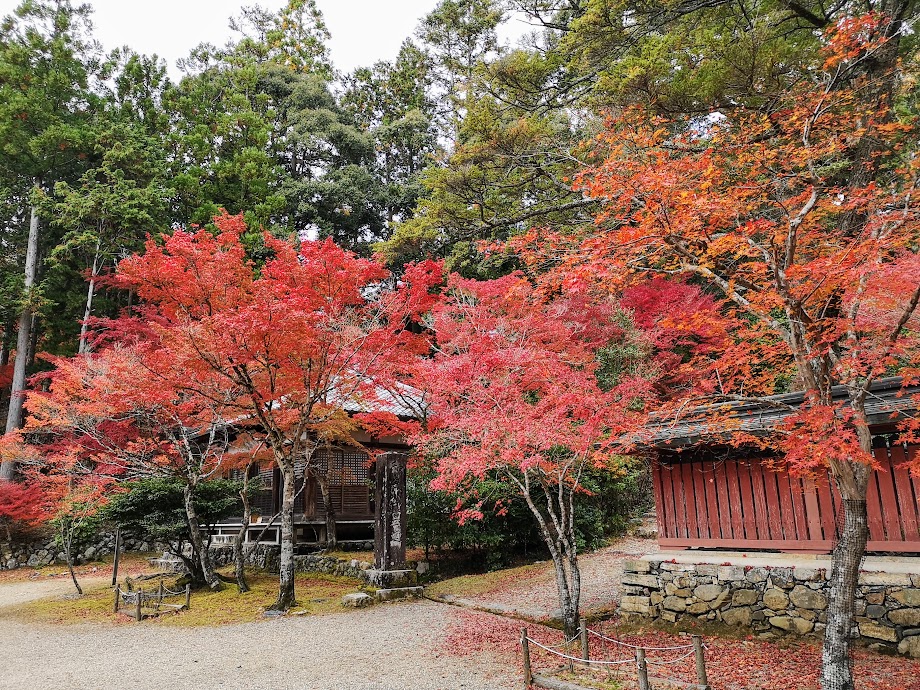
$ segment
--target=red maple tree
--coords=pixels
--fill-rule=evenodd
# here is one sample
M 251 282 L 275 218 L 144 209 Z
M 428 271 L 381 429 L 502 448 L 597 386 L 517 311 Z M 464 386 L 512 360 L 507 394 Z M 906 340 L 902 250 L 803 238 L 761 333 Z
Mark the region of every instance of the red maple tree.
M 572 289 L 618 289 L 652 275 L 681 274 L 706 285 L 724 299 L 733 346 L 712 353 L 707 368 L 698 364 L 693 384 L 675 393 L 662 416 L 711 400 L 752 400 L 791 387 L 805 392 L 805 402 L 769 441 L 784 450 L 794 472 L 830 471 L 845 502 L 845 525 L 834 553 L 822 675 L 823 688 L 852 688 L 848 651 L 859 565 L 867 543 L 866 488 L 874 459 L 865 406 L 873 384 L 881 376 L 900 374 L 905 384 L 916 383 L 919 346 L 915 314 L 920 295 L 918 243 L 920 227 L 915 199 L 920 164 L 914 155 L 916 131 L 895 116 L 886 86 L 898 81 L 877 68 L 897 37 L 897 26 L 878 14 L 844 20 L 828 33 L 825 60 L 819 79 L 795 85 L 771 111 L 735 110 L 704 121 L 676 122 L 653 118 L 638 108 L 611 117 L 597 143 L 599 162 L 583 171 L 575 185 L 604 204 L 595 229 L 586 236 L 534 230 L 514 242 L 530 265 L 555 264 L 551 280 Z M 832 387 L 844 385 L 847 400 L 835 403 Z
M 148 240 L 145 253 L 122 261 L 118 273 L 122 281 L 133 288 L 146 306 L 144 315 L 173 366 L 189 375 L 184 390 L 191 396 L 230 402 L 227 409 L 257 428 L 281 472 L 281 546 L 279 595 L 274 608 L 285 610 L 295 602 L 293 569 L 295 476 L 298 472 L 312 473 L 322 490 L 327 480 L 314 451 L 329 442 L 354 443 L 358 422 L 352 414 L 386 406 L 390 401 L 379 383 L 392 382 L 392 369 L 406 357 L 428 350 L 428 338 L 405 327 L 431 307 L 430 287 L 441 278 L 435 263 L 408 270 L 395 287 L 388 272 L 379 264 L 337 247 L 331 240 L 294 245 L 266 236 L 265 245 L 270 258 L 258 268 L 249 261 L 240 238 L 245 228 L 241 215 L 214 218 L 218 233 L 176 231 L 161 243 Z M 334 536 L 334 514 L 328 510 L 329 529 Z

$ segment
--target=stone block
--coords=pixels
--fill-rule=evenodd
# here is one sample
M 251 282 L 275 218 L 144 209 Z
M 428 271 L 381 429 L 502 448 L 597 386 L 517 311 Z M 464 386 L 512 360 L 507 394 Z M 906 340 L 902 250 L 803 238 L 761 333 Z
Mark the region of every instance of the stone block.
M 811 621 L 805 620 L 801 618 L 789 616 L 770 617 L 769 621 L 771 625 L 777 628 L 800 635 L 806 634 L 812 631 L 814 625 Z
M 827 597 L 822 593 L 801 585 L 796 585 L 789 594 L 789 598 L 794 606 L 804 609 L 823 610 L 827 608 Z
M 729 588 L 725 588 L 716 598 L 709 603 L 711 609 L 715 610 L 723 607 L 730 603 L 731 591 Z
M 789 598 L 783 590 L 775 588 L 767 589 L 763 596 L 763 602 L 766 607 L 775 611 L 780 611 L 788 607 Z
M 677 613 L 670 611 L 664 610 L 661 614 L 661 619 L 667 622 L 673 623 L 677 621 Z
M 823 579 L 824 571 L 810 568 L 796 568 L 793 572 L 793 577 L 796 581 L 803 582 L 817 581 Z
M 738 581 L 744 579 L 744 569 L 740 566 L 719 566 L 718 575 L 718 579 L 721 581 Z
M 665 571 L 678 572 L 684 572 L 691 571 L 695 568 L 693 564 L 677 563 L 662 562 L 660 565 L 660 569 Z
M 903 573 L 873 572 L 860 572 L 858 583 L 861 585 L 874 586 L 895 586 L 910 587 L 912 583 L 909 574 Z
M 659 580 L 655 575 L 645 574 L 646 575 L 641 574 L 625 573 L 621 579 L 621 583 L 624 585 L 643 587 L 654 589 L 660 588 L 661 584 Z
M 903 605 L 914 607 L 920 607 L 920 589 L 904 589 L 891 593 L 891 597 Z
M 626 560 L 623 564 L 624 573 L 649 573 L 651 570 L 651 562 L 644 560 Z
M 885 599 L 885 592 L 872 592 L 867 594 L 865 598 L 868 604 L 883 604 Z
M 423 592 L 423 587 L 417 586 L 415 587 L 385 588 L 377 589 L 375 595 L 378 601 L 390 601 L 408 598 L 414 598 L 421 597 Z
M 873 619 L 879 619 L 883 617 L 887 611 L 886 607 L 879 605 L 867 605 L 865 615 Z
M 650 600 L 651 604 L 656 606 L 660 604 L 664 600 L 664 595 L 658 592 L 653 592 L 650 596 Z
M 859 621 L 858 628 L 861 636 L 891 642 L 898 642 L 898 637 L 897 632 L 893 627 L 882 625 L 872 621 Z
M 916 626 L 920 626 L 920 608 L 907 608 L 888 611 L 888 618 L 893 624 L 898 625 L 911 627 Z
M 769 574 L 768 569 L 757 567 L 749 569 L 744 575 L 744 579 L 751 583 L 757 583 L 764 582 L 767 578 Z
M 712 564 L 696 564 L 695 569 L 696 573 L 701 576 L 713 577 L 717 577 L 719 572 L 719 566 Z
M 752 610 L 748 607 L 738 607 L 729 609 L 722 612 L 722 619 L 727 625 L 738 626 L 750 626 L 752 619 Z
M 374 603 L 374 598 L 365 593 L 351 593 L 343 596 L 342 599 L 342 605 L 347 607 L 362 608 L 370 605 Z
M 620 602 L 619 607 L 621 611 L 648 615 L 650 611 L 650 598 L 642 596 L 622 596 Z
M 702 602 L 709 602 L 714 600 L 722 594 L 724 590 L 723 586 L 711 584 L 697 586 L 693 591 L 693 596 Z
M 759 592 L 751 589 L 740 589 L 734 591 L 732 598 L 732 606 L 749 606 L 755 604 L 759 598 Z
M 902 640 L 898 646 L 898 653 L 909 656 L 916 659 L 920 659 L 920 636 L 911 636 Z
M 685 598 L 674 596 L 666 596 L 662 603 L 662 607 L 667 610 L 678 612 L 683 612 L 686 610 L 687 606 Z
M 695 602 L 687 607 L 687 612 L 696 615 L 710 612 L 710 605 L 706 602 Z
M 369 569 L 364 572 L 364 577 L 368 584 L 378 588 L 385 589 L 411 587 L 415 586 L 417 582 L 418 574 L 416 570 L 407 569 L 403 570 L 387 570 Z

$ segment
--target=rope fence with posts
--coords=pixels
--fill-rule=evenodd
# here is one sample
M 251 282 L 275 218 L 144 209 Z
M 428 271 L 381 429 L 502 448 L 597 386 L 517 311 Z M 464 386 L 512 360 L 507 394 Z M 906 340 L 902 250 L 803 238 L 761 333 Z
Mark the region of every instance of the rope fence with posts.
M 119 584 L 115 586 L 114 613 L 123 613 L 132 617 L 139 623 L 145 617 L 157 616 L 164 612 L 177 612 L 190 609 L 191 585 L 186 585 L 184 590 L 174 591 L 167 588 L 161 579 L 157 590 L 147 592 L 142 589 L 124 591 Z M 182 603 L 164 601 L 165 598 L 173 598 L 176 597 L 185 597 Z M 144 613 L 144 608 L 150 609 Z
M 522 652 L 525 690 L 533 686 L 554 690 L 575 689 L 576 685 L 536 672 L 533 667 L 532 648 L 536 648 L 563 662 L 563 668 L 572 673 L 577 668 L 604 672 L 609 679 L 624 679 L 624 675 L 637 680 L 639 690 L 654 690 L 654 686 L 662 684 L 669 688 L 676 687 L 688 690 L 711 690 L 708 682 L 704 651 L 706 647 L 699 635 L 692 635 L 690 644 L 667 646 L 636 645 L 612 638 L 590 629 L 581 621 L 578 635 L 555 645 L 544 644 L 529 636 L 527 629 L 522 627 L 520 641 Z M 692 656 L 695 665 L 696 683 L 689 682 L 664 675 L 678 664 L 687 663 Z M 597 640 L 603 651 L 602 658 L 591 658 L 591 640 Z M 612 658 L 611 649 L 621 649 L 623 656 Z M 649 672 L 650 666 L 663 675 L 654 675 Z

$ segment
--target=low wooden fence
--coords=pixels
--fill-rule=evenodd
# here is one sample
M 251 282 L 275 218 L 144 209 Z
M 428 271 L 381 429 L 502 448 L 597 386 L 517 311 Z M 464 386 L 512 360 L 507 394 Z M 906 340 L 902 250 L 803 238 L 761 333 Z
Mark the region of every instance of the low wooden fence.
M 578 636 L 556 645 L 546 645 L 530 637 L 526 628 L 522 628 L 520 640 L 523 662 L 524 690 L 533 686 L 553 690 L 574 690 L 581 686 L 535 671 L 531 654 L 533 648 L 541 650 L 560 662 L 570 671 L 574 671 L 576 667 L 604 671 L 609 677 L 614 670 L 633 676 L 638 683 L 639 690 L 652 690 L 661 683 L 669 688 L 678 687 L 688 690 L 711 690 L 708 683 L 703 642 L 699 635 L 693 635 L 689 644 L 660 647 L 635 645 L 609 637 L 590 629 L 582 622 Z M 663 674 L 680 663 L 693 663 L 695 667 L 696 684 L 666 676 L 657 676 L 649 671 L 650 667 Z M 596 639 L 604 649 L 603 659 L 591 654 L 591 639 Z M 621 650 L 619 658 L 611 659 L 610 648 Z
M 129 615 L 139 622 L 145 617 L 156 616 L 163 612 L 177 612 L 183 610 L 189 610 L 191 594 L 190 585 L 186 585 L 184 590 L 176 591 L 168 590 L 161 579 L 157 590 L 145 592 L 142 588 L 132 591 L 123 591 L 120 586 L 116 584 L 114 602 L 114 612 Z M 184 597 L 184 602 L 170 602 L 163 599 Z

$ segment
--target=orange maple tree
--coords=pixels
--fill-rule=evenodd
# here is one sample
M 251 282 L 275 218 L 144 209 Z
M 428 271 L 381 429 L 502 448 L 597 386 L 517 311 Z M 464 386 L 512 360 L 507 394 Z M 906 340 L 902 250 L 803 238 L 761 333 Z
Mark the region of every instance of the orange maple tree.
M 222 215 L 214 219 L 218 233 L 176 231 L 161 242 L 148 241 L 144 253 L 122 261 L 118 273 L 120 281 L 134 289 L 145 305 L 144 318 L 171 366 L 185 374 L 184 393 L 189 396 L 226 405 L 223 415 L 228 422 L 245 422 L 252 434 L 256 428 L 281 472 L 281 546 L 279 595 L 274 608 L 285 610 L 295 602 L 293 569 L 295 476 L 313 473 L 322 489 L 325 477 L 314 451 L 323 443 L 354 443 L 359 424 L 353 413 L 385 409 L 391 401 L 385 384 L 392 383 L 394 367 L 405 358 L 428 350 L 428 338 L 405 327 L 426 312 L 434 299 L 429 288 L 440 280 L 440 269 L 433 262 L 409 268 L 396 286 L 380 263 L 360 258 L 329 241 L 292 244 L 265 236 L 268 260 L 258 268 L 248 259 L 240 237 L 246 228 L 241 216 Z M 330 509 L 326 519 L 335 520 Z
M 915 201 L 920 163 L 915 155 L 916 130 L 892 110 L 892 92 L 878 85 L 897 83 L 897 79 L 870 69 L 898 35 L 884 16 L 874 14 L 842 20 L 828 33 L 823 64 L 815 80 L 803 80 L 768 110 L 737 110 L 688 121 L 667 121 L 637 108 L 611 116 L 596 142 L 597 162 L 581 172 L 574 186 L 604 204 L 593 229 L 582 236 L 535 228 L 512 243 L 532 268 L 551 269 L 543 278 L 550 288 L 618 290 L 657 275 L 682 276 L 707 286 L 724 300 L 725 323 L 734 344 L 695 363 L 696 375 L 658 411 L 664 417 L 706 401 L 761 400 L 762 396 L 790 388 L 805 391 L 805 402 L 768 441 L 783 450 L 794 472 L 830 472 L 844 500 L 845 524 L 834 552 L 822 674 L 823 688 L 852 688 L 848 649 L 859 566 L 867 542 L 866 489 L 874 459 L 866 409 L 876 380 L 897 373 L 905 385 L 917 382 L 918 341 L 916 312 L 920 294 L 920 219 Z M 916 421 L 902 420 L 906 441 L 916 437 Z M 846 400 L 834 401 L 833 387 L 844 386 Z M 754 440 L 738 433 L 735 443 Z

